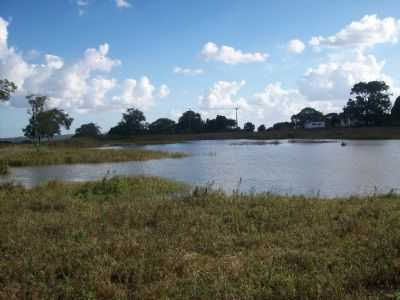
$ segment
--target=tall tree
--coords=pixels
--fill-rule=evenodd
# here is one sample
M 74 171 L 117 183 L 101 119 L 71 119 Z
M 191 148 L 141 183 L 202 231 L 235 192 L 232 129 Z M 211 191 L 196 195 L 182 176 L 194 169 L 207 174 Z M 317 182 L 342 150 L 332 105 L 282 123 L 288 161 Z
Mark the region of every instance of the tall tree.
M 204 127 L 204 122 L 202 119 L 200 114 L 195 112 L 191 110 L 189 110 L 182 114 L 178 121 L 177 128 L 178 132 L 197 133 L 203 131 Z
M 2 79 L 4 80 L 0 80 L 0 102 L 3 101 L 8 101 L 13 93 L 17 90 L 17 86 L 12 82 L 6 79 Z
M 28 114 L 31 116 L 28 124 L 23 130 L 25 136 L 32 139 L 36 139 L 40 145 L 41 137 L 39 133 L 39 115 L 45 111 L 45 103 L 47 102 L 48 98 L 47 96 L 43 96 L 31 94 L 26 97 L 30 106 L 30 110 L 28 110 Z
M 255 125 L 253 123 L 249 122 L 248 122 L 244 124 L 243 130 L 247 132 L 254 132 L 255 128 Z
M 390 87 L 383 81 L 373 81 L 369 82 L 362 82 L 355 84 L 351 91 L 351 96 L 355 97 L 349 100 L 343 111 L 346 119 L 350 121 L 350 123 L 359 122 L 364 125 L 383 125 L 387 119 L 388 121 L 391 109 L 390 92 Z
M 160 118 L 149 125 L 149 129 L 150 133 L 155 134 L 171 134 L 175 132 L 176 128 L 176 122 L 167 118 Z
M 396 125 L 400 125 L 400 95 L 396 100 L 391 111 L 391 116 L 392 120 Z
M 290 129 L 294 128 L 293 127 L 293 123 L 289 122 L 277 122 L 279 123 L 275 123 L 272 128 L 275 130 Z
M 211 132 L 222 131 L 226 131 L 231 130 L 236 128 L 236 121 L 232 119 L 226 118 L 225 116 L 217 115 L 215 119 L 207 119 L 206 123 L 205 124 L 205 130 Z
M 63 127 L 68 130 L 73 122 L 73 118 L 69 117 L 69 115 L 62 110 L 56 108 L 48 110 L 46 108 L 49 100 L 49 96 L 33 95 L 29 95 L 27 98 L 30 105 L 30 109 L 28 113 L 31 115 L 28 125 L 23 129 L 23 131 L 26 137 L 36 140 L 39 145 L 42 138 L 50 139 L 57 135 L 61 134 L 61 128 Z
M 125 136 L 144 133 L 145 129 L 145 123 L 146 119 L 142 111 L 134 108 L 129 108 L 123 115 L 122 119 L 117 126 L 110 129 L 109 134 L 117 136 Z
M 88 137 L 95 138 L 101 136 L 100 127 L 94 123 L 87 123 L 89 124 L 84 124 L 80 126 L 80 127 L 76 129 L 74 137 Z
M 259 132 L 265 132 L 266 130 L 266 126 L 263 124 L 259 126 L 257 130 Z

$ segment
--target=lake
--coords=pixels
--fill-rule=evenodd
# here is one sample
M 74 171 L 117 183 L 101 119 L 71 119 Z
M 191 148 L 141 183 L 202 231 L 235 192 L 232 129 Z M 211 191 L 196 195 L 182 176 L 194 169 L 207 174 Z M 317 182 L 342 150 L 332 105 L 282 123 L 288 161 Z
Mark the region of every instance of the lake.
M 269 192 L 283 194 L 319 195 L 325 197 L 360 195 L 389 192 L 400 188 L 400 141 L 346 141 L 347 146 L 342 147 L 340 142 L 309 143 L 304 141 L 282 141 L 278 144 L 257 141 L 241 140 L 222 140 L 217 141 L 200 141 L 163 145 L 149 145 L 141 147 L 145 149 L 188 153 L 192 155 L 182 159 L 172 159 L 137 162 L 68 165 L 36 167 L 13 168 L 10 175 L 0 177 L 0 182 L 13 181 L 30 187 L 51 180 L 76 181 L 94 180 L 113 175 L 151 175 L 165 177 L 197 185 L 210 185 L 229 193 L 236 189 L 242 192 Z

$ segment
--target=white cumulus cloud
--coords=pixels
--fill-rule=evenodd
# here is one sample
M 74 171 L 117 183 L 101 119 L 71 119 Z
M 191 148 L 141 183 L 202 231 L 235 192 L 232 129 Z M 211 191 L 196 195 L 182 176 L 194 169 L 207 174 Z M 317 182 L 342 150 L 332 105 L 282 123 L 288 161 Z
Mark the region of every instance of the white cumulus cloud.
M 33 74 L 33 68 L 27 64 L 24 60 L 21 55 L 19 55 L 13 47 L 8 47 L 8 22 L 0 17 L 0 74 L 16 83 L 19 87 L 23 83 L 24 79 Z
M 170 88 L 167 85 L 163 84 L 160 87 L 159 96 L 160 98 L 164 98 L 169 96 L 171 92 Z
M 311 39 L 310 44 L 313 48 L 318 50 L 322 47 L 339 48 L 348 47 L 362 49 L 370 48 L 378 44 L 389 43 L 397 43 L 400 32 L 400 21 L 390 17 L 384 19 L 380 19 L 375 15 L 366 15 L 361 20 L 353 22 L 334 35 L 326 37 L 320 36 L 316 36 Z
M 248 110 L 250 107 L 247 102 L 245 98 L 236 98 L 241 89 L 246 83 L 245 81 L 234 81 L 230 82 L 226 81 L 218 81 L 208 90 L 204 96 L 199 96 L 200 104 L 201 108 L 208 109 L 233 109 L 236 107 L 240 107 L 241 109 Z
M 45 60 L 48 67 L 54 69 L 60 69 L 64 66 L 64 62 L 62 58 L 59 57 L 54 55 L 46 54 L 45 56 Z
M 201 53 L 205 59 L 209 60 L 213 60 L 222 62 L 226 64 L 232 65 L 248 63 L 252 63 L 263 62 L 267 60 L 269 54 L 257 52 L 253 53 L 245 53 L 240 50 L 237 50 L 232 47 L 224 45 L 220 47 L 216 44 L 212 42 L 207 42 L 204 46 Z
M 300 40 L 298 39 L 294 39 L 290 41 L 289 40 L 288 47 L 288 51 L 291 53 L 297 54 L 301 54 L 305 49 L 306 48 L 305 44 Z
M 115 0 L 117 7 L 122 8 L 126 8 L 131 7 L 131 4 L 126 0 Z
M 357 52 L 343 58 L 338 58 L 334 56 L 326 63 L 316 66 L 318 67 L 310 68 L 298 82 L 300 91 L 310 100 L 327 100 L 338 101 L 344 104 L 348 99 L 350 91 L 354 84 L 363 81 L 383 80 L 396 89 L 394 80 L 389 76 L 384 73 L 385 61 L 378 61 L 376 57 L 372 55 L 366 55 L 361 52 Z
M 113 97 L 114 104 L 118 107 L 137 107 L 146 110 L 150 108 L 154 105 L 155 99 L 154 92 L 155 88 L 148 77 L 144 76 L 138 81 L 133 79 L 128 79 L 123 82 L 122 87 L 122 93 L 119 95 Z

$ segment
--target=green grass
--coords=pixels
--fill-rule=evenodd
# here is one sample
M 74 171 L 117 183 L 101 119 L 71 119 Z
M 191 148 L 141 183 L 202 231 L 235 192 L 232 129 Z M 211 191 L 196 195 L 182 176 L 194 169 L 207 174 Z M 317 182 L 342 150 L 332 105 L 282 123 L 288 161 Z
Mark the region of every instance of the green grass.
M 199 188 L 192 192 L 185 185 L 157 178 L 136 177 L 132 178 L 117 178 L 84 184 L 51 183 L 29 190 L 7 184 L 0 187 L 0 299 L 394 299 L 398 298 L 400 286 L 400 196 L 390 195 L 377 197 L 328 200 L 262 195 L 228 195 Z
M 172 153 L 156 151 L 152 151 L 133 149 L 103 150 L 86 148 L 70 147 L 42 146 L 38 148 L 34 146 L 29 145 L 27 146 L 9 146 L 0 148 L 0 171 L 6 163 L 11 167 L 32 166 L 64 164 L 91 163 L 116 162 L 133 161 L 142 161 L 155 159 L 172 158 L 180 158 L 186 155 L 182 153 Z

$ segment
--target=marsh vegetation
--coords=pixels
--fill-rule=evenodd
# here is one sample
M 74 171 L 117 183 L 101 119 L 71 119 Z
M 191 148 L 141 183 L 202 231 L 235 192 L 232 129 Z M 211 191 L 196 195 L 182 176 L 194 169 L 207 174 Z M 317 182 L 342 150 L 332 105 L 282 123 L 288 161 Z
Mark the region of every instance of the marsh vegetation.
M 142 161 L 155 159 L 172 158 L 180 158 L 186 155 L 183 153 L 173 153 L 157 151 L 149 151 L 141 149 L 98 149 L 78 147 L 42 146 L 38 147 L 30 145 L 0 147 L 0 171 L 7 170 L 7 166 L 14 167 L 51 165 L 64 164 L 91 163 L 117 162 L 134 161 Z
M 8 174 L 9 171 L 8 162 L 4 160 L 0 160 L 0 175 L 4 175 Z

